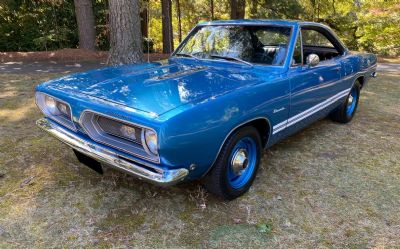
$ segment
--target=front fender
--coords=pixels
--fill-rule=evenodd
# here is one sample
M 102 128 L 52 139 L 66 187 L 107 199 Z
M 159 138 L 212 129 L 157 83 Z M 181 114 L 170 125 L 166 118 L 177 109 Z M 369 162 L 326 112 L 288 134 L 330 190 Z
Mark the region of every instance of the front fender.
M 238 126 L 259 118 L 265 119 L 271 124 L 276 123 L 281 119 L 287 118 L 289 107 L 289 84 L 287 79 L 282 81 L 271 83 L 265 83 L 249 87 L 216 98 L 212 98 L 195 105 L 165 121 L 164 125 L 161 128 L 159 136 L 159 152 L 163 163 L 167 165 L 173 165 L 177 167 L 184 167 L 188 168 L 192 164 L 192 170 L 189 175 L 190 178 L 198 178 L 205 174 L 214 163 L 225 140 Z M 283 107 L 284 111 L 273 114 L 275 110 Z M 266 130 L 266 134 L 272 131 Z

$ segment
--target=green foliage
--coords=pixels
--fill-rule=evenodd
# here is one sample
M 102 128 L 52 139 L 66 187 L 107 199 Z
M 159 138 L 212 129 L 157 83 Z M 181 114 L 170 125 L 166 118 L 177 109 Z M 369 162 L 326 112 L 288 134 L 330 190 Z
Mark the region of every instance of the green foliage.
M 0 51 L 20 51 L 43 50 L 50 50 L 68 47 L 75 47 L 78 41 L 77 32 L 77 26 L 75 20 L 74 9 L 71 1 L 57 1 L 21 0 L 13 1 L 9 0 L 0 2 Z
M 360 16 L 359 22 L 361 27 L 357 31 L 359 48 L 370 51 L 386 55 L 400 55 L 400 3 L 391 6 L 387 1 L 381 1 L 380 8 L 375 7 L 371 8 L 369 12 L 365 12 L 365 14 Z
M 272 224 L 270 223 L 261 223 L 257 225 L 257 228 L 259 232 L 264 233 L 270 233 L 272 230 Z
M 363 50 L 386 55 L 400 55 L 400 4 L 398 0 L 329 0 L 325 1 L 317 0 L 246 0 L 246 18 L 283 19 L 299 19 L 325 23 L 333 29 L 351 50 Z M 74 10 L 73 0 L 0 0 L 0 51 L 36 51 L 78 47 L 78 33 Z M 211 20 L 211 0 L 180 0 L 181 12 L 181 27 L 183 38 L 198 22 Z M 109 50 L 109 37 L 107 0 L 92 0 L 96 22 L 96 45 L 99 50 Z M 149 0 L 149 6 L 150 10 L 149 35 L 154 50 L 158 51 L 162 50 L 162 40 L 161 5 L 160 0 Z M 230 0 L 213 0 L 214 6 L 214 19 L 221 20 L 230 19 Z M 179 30 L 176 0 L 173 0 L 173 20 L 174 42 L 175 48 L 179 43 Z M 144 42 L 144 51 L 148 43 Z
M 108 22 L 108 17 L 107 0 L 95 0 L 93 3 L 93 7 L 95 18 L 96 40 L 95 40 L 97 48 L 101 50 L 108 50 L 110 46 L 108 36 L 109 38 L 109 29 L 107 24 Z
M 280 19 L 299 19 L 304 13 L 304 9 L 298 1 L 288 0 L 258 0 L 258 9 L 257 13 L 255 17 L 257 18 Z
M 143 38 L 143 45 L 142 43 L 143 50 L 144 52 L 148 52 L 152 53 L 155 52 L 154 47 L 154 41 L 150 38 Z
M 302 17 L 303 19 L 325 23 L 336 31 L 336 32 L 349 49 L 354 50 L 363 50 L 380 54 L 393 56 L 400 55 L 400 24 L 400 2 L 397 0 L 339 0 L 320 1 L 314 0 L 304 0 L 302 4 L 308 14 Z

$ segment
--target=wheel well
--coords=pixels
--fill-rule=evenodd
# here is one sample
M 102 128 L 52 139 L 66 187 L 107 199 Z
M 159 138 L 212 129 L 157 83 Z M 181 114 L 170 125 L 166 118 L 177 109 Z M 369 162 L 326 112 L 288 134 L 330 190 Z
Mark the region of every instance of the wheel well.
M 364 76 L 361 76 L 357 78 L 356 81 L 360 81 L 359 82 L 361 86 L 361 90 L 363 87 L 365 79 Z
M 260 135 L 263 148 L 267 144 L 270 133 L 270 124 L 268 120 L 264 118 L 260 118 L 260 119 L 253 120 L 249 122 L 244 124 L 237 128 L 238 129 L 239 129 L 245 126 L 252 126 L 256 128 Z

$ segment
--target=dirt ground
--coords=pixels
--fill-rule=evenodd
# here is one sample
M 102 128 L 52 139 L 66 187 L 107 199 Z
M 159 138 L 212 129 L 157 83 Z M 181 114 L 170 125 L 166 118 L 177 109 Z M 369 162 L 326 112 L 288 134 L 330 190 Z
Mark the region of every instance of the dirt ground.
M 52 72 L 21 70 L 0 71 L 0 248 L 196 248 L 400 248 L 400 75 L 394 71 L 381 71 L 378 79 L 372 80 L 363 91 L 358 111 L 352 122 L 345 125 L 334 123 L 327 119 L 322 120 L 271 148 L 264 153 L 260 171 L 253 186 L 248 194 L 232 202 L 223 202 L 208 194 L 200 187 L 193 183 L 167 188 L 156 187 L 110 169 L 102 177 L 78 162 L 71 150 L 35 127 L 35 121 L 42 116 L 34 104 L 34 87 L 41 82 L 75 70 L 83 70 L 85 66 L 69 70 Z
M 106 51 L 91 51 L 83 49 L 62 49 L 60 50 L 52 51 L 30 52 L 0 52 L 0 63 L 11 62 L 35 62 L 45 61 L 68 62 L 90 62 L 97 61 L 104 64 L 107 60 L 108 52 Z M 162 59 L 168 57 L 168 54 L 154 53 L 150 53 L 148 58 L 152 61 Z M 147 60 L 147 54 L 145 54 L 143 59 Z

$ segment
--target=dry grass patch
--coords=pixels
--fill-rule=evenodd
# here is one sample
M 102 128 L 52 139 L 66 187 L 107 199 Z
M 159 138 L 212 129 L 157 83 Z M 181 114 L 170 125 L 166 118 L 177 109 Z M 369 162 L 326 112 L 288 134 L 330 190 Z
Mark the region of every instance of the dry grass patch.
M 327 119 L 321 121 L 271 148 L 264 154 L 260 172 L 250 192 L 240 199 L 230 202 L 222 202 L 194 184 L 189 183 L 170 188 L 159 188 L 112 170 L 101 176 L 82 165 L 76 160 L 70 149 L 38 130 L 33 122 L 42 115 L 33 104 L 34 86 L 44 80 L 58 76 L 53 74 L 1 74 L 0 79 L 0 185 L 0 248 L 51 248 L 55 247 L 132 248 L 322 248 L 394 248 L 400 244 L 400 215 L 398 211 L 400 204 L 400 87 L 398 75 L 382 75 L 363 90 L 359 109 L 353 121 L 346 125 L 336 124 Z

